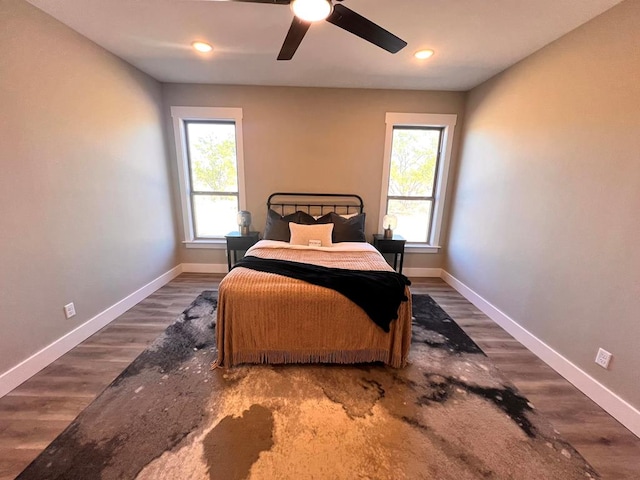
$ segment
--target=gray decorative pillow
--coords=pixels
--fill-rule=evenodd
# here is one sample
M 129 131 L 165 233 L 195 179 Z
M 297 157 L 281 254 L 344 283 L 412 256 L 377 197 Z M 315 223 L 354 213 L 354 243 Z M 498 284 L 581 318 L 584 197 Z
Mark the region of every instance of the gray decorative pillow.
M 268 209 L 267 217 L 264 235 L 264 239 L 269 240 L 275 240 L 287 242 L 290 242 L 291 233 L 289 227 L 289 222 L 300 223 L 299 221 L 301 212 L 300 211 L 287 215 L 283 217 L 277 212 L 271 209 Z
M 332 223 L 330 222 L 321 222 L 317 221 L 314 217 L 306 212 L 302 211 L 298 211 L 299 216 L 297 222 L 294 223 L 300 223 L 298 224 L 309 225 L 314 225 L 318 223 Z
M 333 223 L 334 225 L 332 236 L 332 243 L 345 242 L 366 242 L 365 231 L 365 213 L 355 215 L 348 219 L 334 212 L 331 212 L 317 219 L 315 223 Z

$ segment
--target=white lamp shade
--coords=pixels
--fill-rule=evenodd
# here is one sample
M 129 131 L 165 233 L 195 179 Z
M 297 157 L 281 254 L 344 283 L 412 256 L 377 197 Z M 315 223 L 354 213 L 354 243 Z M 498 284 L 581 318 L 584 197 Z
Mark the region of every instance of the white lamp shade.
M 383 216 L 383 228 L 386 230 L 394 230 L 397 226 L 397 217 L 394 215 L 388 215 L 390 214 Z

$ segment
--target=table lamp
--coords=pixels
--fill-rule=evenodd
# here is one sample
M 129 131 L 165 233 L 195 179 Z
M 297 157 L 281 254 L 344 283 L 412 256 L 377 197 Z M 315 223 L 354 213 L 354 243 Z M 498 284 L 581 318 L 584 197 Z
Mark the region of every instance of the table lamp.
M 239 211 L 237 215 L 237 221 L 239 229 L 241 235 L 249 235 L 250 231 L 251 219 L 251 213 L 248 211 Z
M 397 225 L 397 219 L 395 215 L 388 215 L 383 216 L 383 223 L 384 233 L 383 238 L 387 239 L 391 239 L 393 236 L 393 231 Z

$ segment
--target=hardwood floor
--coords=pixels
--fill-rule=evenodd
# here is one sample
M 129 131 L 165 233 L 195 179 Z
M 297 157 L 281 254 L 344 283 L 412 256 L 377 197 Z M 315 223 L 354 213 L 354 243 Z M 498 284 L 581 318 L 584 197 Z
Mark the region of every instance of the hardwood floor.
M 12 479 L 32 460 L 150 343 L 183 311 L 202 290 L 216 288 L 222 275 L 182 274 L 0 400 L 0 480 Z M 429 293 L 490 357 L 562 434 L 607 480 L 640 479 L 640 440 L 495 324 L 459 294 L 440 279 L 413 279 L 413 293 Z

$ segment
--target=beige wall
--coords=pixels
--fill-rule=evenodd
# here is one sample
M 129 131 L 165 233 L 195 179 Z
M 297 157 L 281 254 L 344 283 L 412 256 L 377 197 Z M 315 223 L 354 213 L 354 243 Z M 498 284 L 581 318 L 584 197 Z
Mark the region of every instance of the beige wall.
M 367 216 L 367 239 L 377 232 L 384 145 L 386 112 L 437 113 L 458 114 L 458 130 L 461 126 L 465 94 L 460 92 L 436 92 L 274 87 L 227 86 L 181 84 L 164 84 L 163 89 L 167 125 L 171 125 L 169 106 L 196 106 L 239 107 L 243 108 L 243 120 L 247 205 L 252 214 L 254 228 L 263 231 L 266 213 L 266 200 L 271 192 L 284 191 L 357 193 L 363 197 Z M 182 247 L 179 261 L 187 263 L 226 263 L 224 252 L 219 250 L 195 250 Z M 445 254 L 408 254 L 404 266 L 413 268 L 442 267 Z M 452 156 L 452 165 L 456 163 L 459 134 L 457 135 Z M 177 167 L 173 167 L 176 200 L 179 196 L 177 189 Z M 171 149 L 171 155 L 175 162 L 175 149 Z M 178 233 L 180 240 L 184 236 L 181 229 Z M 169 141 L 173 145 L 173 133 Z M 176 207 L 180 210 L 179 199 Z
M 451 226 L 447 270 L 569 360 L 634 405 L 640 408 L 640 347 L 640 247 L 640 51 L 639 46 L 640 1 L 627 1 L 574 31 L 470 92 L 465 117 L 465 129 Z M 615 354 L 610 371 L 605 371 L 593 362 L 599 346 Z
M 0 0 L 0 326 L 0 374 L 176 265 L 175 242 L 161 107 L 161 85 L 25 2 L 17 0 Z M 75 301 L 77 316 L 67 321 L 63 314 L 63 304 Z

